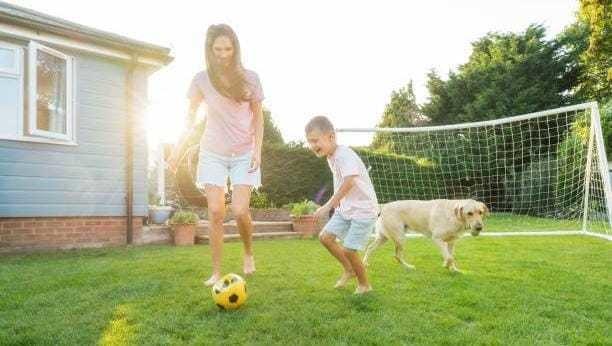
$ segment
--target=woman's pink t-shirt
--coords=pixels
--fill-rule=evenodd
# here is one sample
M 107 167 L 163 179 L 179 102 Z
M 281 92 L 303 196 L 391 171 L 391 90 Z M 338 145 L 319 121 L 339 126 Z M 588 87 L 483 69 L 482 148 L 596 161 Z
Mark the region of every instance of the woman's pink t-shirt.
M 262 101 L 264 97 L 260 81 L 256 73 L 245 69 L 245 74 L 251 96 L 251 101 L 239 102 L 224 96 L 217 91 L 212 84 L 206 71 L 199 72 L 195 76 L 188 91 L 188 97 L 193 98 L 200 96 L 203 100 L 206 117 L 206 126 L 200 144 L 200 150 L 204 150 L 227 156 L 240 155 L 253 150 L 254 140 L 254 133 L 253 114 L 249 102 Z

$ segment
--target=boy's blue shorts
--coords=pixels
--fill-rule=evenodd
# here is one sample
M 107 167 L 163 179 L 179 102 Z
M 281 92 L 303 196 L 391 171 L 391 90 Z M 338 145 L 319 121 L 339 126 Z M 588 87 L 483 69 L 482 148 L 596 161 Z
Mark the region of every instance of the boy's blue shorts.
M 376 218 L 361 219 L 346 219 L 337 212 L 336 211 L 324 227 L 323 232 L 334 236 L 338 239 L 342 240 L 343 247 L 351 250 L 360 251 L 364 250 L 367 244 L 369 238 L 374 229 L 376 221 Z

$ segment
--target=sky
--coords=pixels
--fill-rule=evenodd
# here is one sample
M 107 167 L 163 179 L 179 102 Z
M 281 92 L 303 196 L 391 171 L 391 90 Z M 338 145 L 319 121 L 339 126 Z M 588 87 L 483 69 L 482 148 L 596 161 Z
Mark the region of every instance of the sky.
M 387 0 L 365 1 L 318 0 L 300 1 L 242 1 L 232 0 L 210 1 L 138 1 L 8 0 L 8 2 L 99 29 L 171 48 L 174 61 L 151 76 L 149 80 L 147 123 L 149 145 L 153 147 L 160 142 L 175 142 L 182 131 L 187 107 L 186 91 L 194 74 L 204 69 L 204 38 L 207 27 L 212 24 L 227 23 L 235 29 L 240 41 L 244 66 L 258 73 L 264 89 L 264 106 L 269 109 L 285 140 L 303 140 L 303 127 L 311 116 L 323 114 L 329 116 L 337 127 L 373 128 L 378 123 L 393 90 L 400 89 L 412 79 L 418 103 L 427 102 L 426 75 L 433 68 L 443 76 L 467 61 L 471 51 L 471 43 L 489 32 L 522 32 L 531 22 L 544 25 L 550 38 L 573 22 L 578 6 L 578 0 L 461 0 L 395 1 Z

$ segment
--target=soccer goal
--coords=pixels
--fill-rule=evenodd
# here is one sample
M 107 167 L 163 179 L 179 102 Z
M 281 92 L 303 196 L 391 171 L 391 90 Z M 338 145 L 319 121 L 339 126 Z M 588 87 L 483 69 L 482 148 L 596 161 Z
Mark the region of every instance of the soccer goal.
M 339 141 L 347 143 L 371 143 L 367 146 L 354 148 L 368 166 L 380 203 L 405 199 L 457 199 L 470 198 L 482 201 L 491 209 L 493 215 L 486 221 L 489 235 L 533 235 L 584 234 L 597 236 L 612 240 L 612 192 L 597 102 L 593 102 L 489 121 L 437 126 L 408 128 L 338 129 Z

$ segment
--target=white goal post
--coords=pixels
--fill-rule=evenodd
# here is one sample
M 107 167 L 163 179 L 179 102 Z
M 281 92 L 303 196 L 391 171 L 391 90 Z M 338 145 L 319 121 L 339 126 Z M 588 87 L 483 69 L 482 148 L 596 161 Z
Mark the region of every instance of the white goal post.
M 489 235 L 535 235 L 586 234 L 612 240 L 612 192 L 598 106 L 596 102 L 592 102 L 493 120 L 449 125 L 403 128 L 337 128 L 340 143 L 370 143 L 354 147 L 368 168 L 378 196 L 381 203 L 404 199 L 443 199 L 472 198 L 485 202 L 493 214 L 488 223 Z

